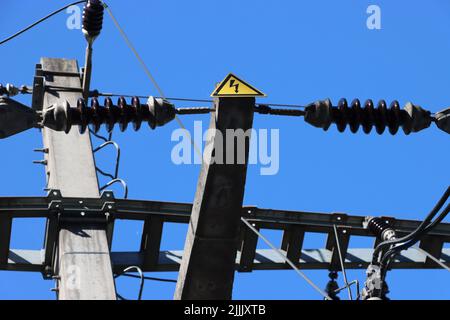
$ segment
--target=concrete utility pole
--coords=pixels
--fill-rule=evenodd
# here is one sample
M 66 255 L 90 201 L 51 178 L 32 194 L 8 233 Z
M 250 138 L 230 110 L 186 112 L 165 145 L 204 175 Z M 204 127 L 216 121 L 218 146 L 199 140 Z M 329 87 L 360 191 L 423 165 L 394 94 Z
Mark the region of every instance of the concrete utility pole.
M 215 101 L 215 112 L 211 113 L 210 129 L 217 129 L 209 141 L 214 144 L 214 148 L 206 148 L 194 202 L 175 294 L 174 299 L 231 299 L 239 235 L 239 230 L 246 177 L 250 135 L 245 142 L 245 164 L 239 164 L 237 154 L 238 143 L 231 141 L 235 137 L 227 137 L 226 130 L 230 129 L 247 131 L 252 128 L 255 103 L 255 98 L 251 97 L 237 98 L 220 98 Z M 226 164 L 227 155 L 233 152 L 230 146 L 234 147 L 233 164 Z M 218 158 L 223 159 L 223 164 L 217 163 L 210 163 L 212 158 Z M 223 150 L 223 156 L 219 155 L 218 150 Z
M 57 276 L 58 299 L 63 300 L 116 300 L 116 295 L 108 243 L 104 225 L 95 224 L 81 217 L 79 221 L 73 222 L 64 222 L 59 224 L 59 235 L 55 255 L 55 268 L 54 272 Z M 60 190 L 63 197 L 99 198 L 99 188 L 89 131 L 81 135 L 75 127 L 68 134 L 44 128 L 43 133 L 44 150 L 48 150 L 45 156 L 48 188 Z M 54 105 L 68 102 L 72 106 L 76 106 L 78 98 L 81 98 L 81 82 L 77 62 L 73 60 L 43 58 L 36 74 L 45 78 L 45 91 L 42 104 L 44 110 Z M 62 90 L 61 87 L 71 88 Z

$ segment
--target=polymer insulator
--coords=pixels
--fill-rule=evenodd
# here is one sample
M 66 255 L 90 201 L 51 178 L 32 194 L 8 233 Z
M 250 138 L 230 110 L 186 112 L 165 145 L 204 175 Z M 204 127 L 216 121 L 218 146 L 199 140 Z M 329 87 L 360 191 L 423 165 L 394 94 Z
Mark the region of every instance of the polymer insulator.
M 167 101 L 161 98 L 149 97 L 146 104 L 141 104 L 139 98 L 135 97 L 131 99 L 131 104 L 128 104 L 125 98 L 120 97 L 115 106 L 111 98 L 106 98 L 102 106 L 96 97 L 91 99 L 91 107 L 87 106 L 84 100 L 80 98 L 77 102 L 76 107 L 71 107 L 67 101 L 62 104 L 58 104 L 47 109 L 43 115 L 43 125 L 57 131 L 69 132 L 72 126 L 78 125 L 80 133 L 84 133 L 90 124 L 94 132 L 98 132 L 103 124 L 106 126 L 106 131 L 111 132 L 114 128 L 115 124 L 119 124 L 120 131 L 125 131 L 131 121 L 135 131 L 140 130 L 142 122 L 147 122 L 150 128 L 154 129 L 159 126 L 162 126 L 174 119 L 177 111 L 173 105 Z
M 378 134 L 383 134 L 387 127 L 391 135 L 395 135 L 400 127 L 403 129 L 404 133 L 408 135 L 412 132 L 417 132 L 429 127 L 433 119 L 430 112 L 425 110 L 418 106 L 409 103 L 401 110 L 398 101 L 393 101 L 388 108 L 384 100 L 379 101 L 375 108 L 373 101 L 368 99 L 362 107 L 359 99 L 353 100 L 349 106 L 346 99 L 342 99 L 338 102 L 338 106 L 334 107 L 329 99 L 322 101 L 318 101 L 307 106 L 305 110 L 305 121 L 312 125 L 323 129 L 328 130 L 331 124 L 335 123 L 339 132 L 344 132 L 348 125 L 351 132 L 356 133 L 361 126 L 366 134 L 370 133 L 374 126 Z
M 375 235 L 380 239 L 383 241 L 389 240 L 393 239 L 396 235 L 396 233 L 394 229 L 383 219 L 376 217 L 369 217 L 367 223 L 367 228 Z
M 99 35 L 101 31 L 102 27 L 104 10 L 104 6 L 100 0 L 89 0 L 85 6 L 83 12 L 83 17 L 82 30 L 85 35 L 88 39 L 93 39 Z

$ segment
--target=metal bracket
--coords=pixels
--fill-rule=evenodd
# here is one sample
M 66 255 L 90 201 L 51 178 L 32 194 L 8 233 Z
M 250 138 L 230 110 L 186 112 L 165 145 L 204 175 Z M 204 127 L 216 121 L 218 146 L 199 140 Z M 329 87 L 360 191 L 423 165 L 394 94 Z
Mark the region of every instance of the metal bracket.
M 332 256 L 330 266 L 330 271 L 336 271 L 340 270 L 340 259 L 339 255 L 342 254 L 344 261 L 347 253 L 350 237 L 349 235 L 350 233 L 345 226 L 348 219 L 348 215 L 341 213 L 332 213 L 332 220 L 336 226 L 336 229 L 338 233 L 339 245 L 341 252 L 340 254 L 338 250 L 338 245 L 336 242 L 336 236 L 333 232 L 328 235 L 327 239 L 326 248 L 332 252 Z
M 104 191 L 99 199 L 88 198 L 84 199 L 64 198 L 59 190 L 53 189 L 49 191 L 47 199 L 49 204 L 48 209 L 51 211 L 57 212 L 58 222 L 81 222 L 85 223 L 86 221 L 98 223 L 107 223 L 112 219 L 116 209 L 114 194 L 110 191 Z
M 48 193 L 47 198 L 49 215 L 47 220 L 44 244 L 44 256 L 43 277 L 50 280 L 56 273 L 55 267 L 56 265 L 56 246 L 58 239 L 59 232 L 61 228 L 61 223 L 69 222 L 74 223 L 84 223 L 89 222 L 107 224 L 107 236 L 110 241 L 112 238 L 112 234 L 114 218 L 116 211 L 116 206 L 114 194 L 110 191 L 106 191 L 102 193 L 100 198 L 88 198 L 84 199 L 74 198 L 64 198 L 59 190 L 51 189 Z

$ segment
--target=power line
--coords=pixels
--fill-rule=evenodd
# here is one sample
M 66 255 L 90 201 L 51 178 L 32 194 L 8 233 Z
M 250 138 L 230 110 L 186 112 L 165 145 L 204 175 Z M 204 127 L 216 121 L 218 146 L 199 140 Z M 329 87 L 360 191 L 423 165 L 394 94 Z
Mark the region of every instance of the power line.
M 176 283 L 177 281 L 178 280 L 170 279 L 160 278 L 156 277 L 152 277 L 144 276 L 143 278 L 144 280 L 155 281 L 161 282 Z M 140 278 L 142 277 L 132 274 L 123 274 L 122 276 L 126 277 L 135 278 Z
M 107 4 L 103 2 L 105 9 L 113 21 L 114 24 L 122 36 L 122 37 L 127 45 L 134 54 L 136 58 L 139 62 L 144 71 L 157 90 L 160 95 L 163 99 L 167 99 L 161 88 L 147 66 L 144 61 L 135 48 L 131 42 L 123 29 L 120 25 Z M 201 160 L 203 160 L 202 153 L 189 132 L 179 117 L 175 114 L 175 119 L 179 125 L 187 135 L 190 139 L 191 143 Z
M 77 1 L 69 4 L 53 12 L 33 23 L 25 28 L 21 30 L 1 41 L 0 40 L 0 45 L 1 45 L 15 38 L 29 30 L 53 16 L 61 12 L 74 5 L 76 5 L 87 2 L 84 0 L 82 1 Z
M 141 95 L 120 94 L 116 93 L 106 93 L 100 92 L 97 90 L 95 90 L 90 93 L 94 96 L 111 97 L 121 97 L 130 98 L 135 97 L 142 98 L 146 98 L 149 96 Z M 212 103 L 215 101 L 211 99 L 188 98 L 184 97 L 155 97 L 158 98 L 164 98 L 168 100 L 179 101 L 189 102 Z M 303 105 L 292 104 L 280 103 L 262 103 L 256 105 L 262 105 L 276 107 L 299 108 L 307 108 Z

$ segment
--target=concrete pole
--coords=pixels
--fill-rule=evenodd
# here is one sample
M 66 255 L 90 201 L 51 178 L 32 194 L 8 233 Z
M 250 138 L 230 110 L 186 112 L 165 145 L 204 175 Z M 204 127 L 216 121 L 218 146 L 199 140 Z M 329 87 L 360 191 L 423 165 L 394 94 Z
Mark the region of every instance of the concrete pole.
M 109 248 L 104 225 L 99 225 L 80 220 L 81 221 L 61 224 L 56 252 L 56 264 L 54 272 L 58 275 L 58 299 L 63 300 L 115 300 L 116 296 Z M 75 126 L 68 135 L 63 132 L 57 132 L 47 128 L 42 129 L 44 148 L 48 149 L 46 156 L 46 169 L 49 189 L 60 189 L 63 197 L 99 198 L 99 188 L 91 142 L 89 133 L 80 134 Z M 68 101 L 72 107 L 76 106 L 78 98 L 81 98 L 81 83 L 77 62 L 72 60 L 42 58 L 41 63 L 42 70 L 37 72 L 45 77 L 45 83 L 47 88 L 52 86 L 72 88 L 69 90 L 54 89 L 45 91 L 42 105 L 44 110 L 55 104 Z
M 227 136 L 226 129 L 241 129 L 245 132 L 252 128 L 255 103 L 255 98 L 219 98 L 215 103 L 216 111 L 211 113 L 210 129 L 216 129 L 214 134 L 211 130 L 210 143 L 214 143 L 214 148 L 206 148 L 194 202 L 174 299 L 231 299 L 235 268 L 236 255 L 239 238 L 239 231 L 247 168 L 250 135 L 245 141 L 244 147 L 245 157 L 244 163 L 238 163 L 237 151 L 243 144 L 233 143 L 234 137 Z M 227 156 L 232 159 L 232 163 L 226 163 Z M 215 163 L 210 163 L 213 158 L 217 159 Z M 219 151 L 223 149 L 223 158 Z M 223 159 L 223 164 L 217 162 Z

